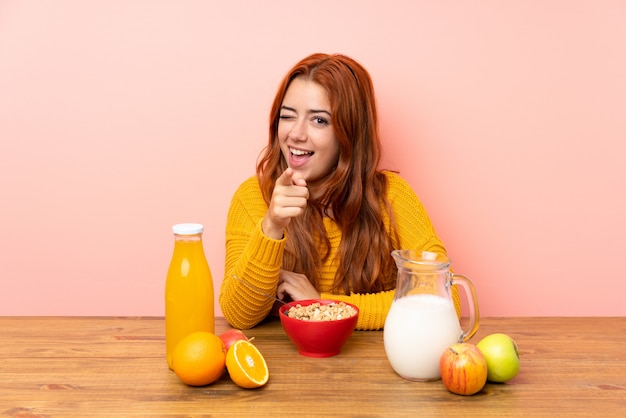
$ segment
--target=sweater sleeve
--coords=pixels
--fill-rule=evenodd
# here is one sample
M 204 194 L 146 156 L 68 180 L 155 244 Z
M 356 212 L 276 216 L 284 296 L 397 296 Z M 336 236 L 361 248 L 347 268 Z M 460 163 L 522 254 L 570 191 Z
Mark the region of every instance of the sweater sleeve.
M 439 238 L 423 205 L 408 183 L 397 174 L 390 172 L 385 172 L 388 179 L 388 198 L 394 214 L 399 241 L 398 249 L 418 249 L 446 254 L 445 246 Z M 394 298 L 395 290 L 370 294 L 358 294 L 342 295 L 326 293 L 322 293 L 322 297 L 328 299 L 334 299 L 355 304 L 359 307 L 360 313 L 356 328 L 360 330 L 378 330 L 383 329 L 385 320 Z M 460 300 L 456 286 L 452 291 L 452 298 L 458 315 L 460 312 Z
M 445 246 L 438 236 L 428 214 L 419 198 L 406 181 L 396 173 L 390 172 L 385 172 L 389 182 L 389 197 L 396 219 L 396 224 L 400 241 L 399 249 L 415 249 L 425 251 L 436 252 L 447 255 Z M 461 311 L 461 305 L 460 298 L 457 287 L 453 285 L 451 295 L 458 316 L 460 317 Z
M 226 230 L 226 245 L 225 276 L 220 289 L 219 302 L 225 318 L 234 328 L 249 329 L 263 320 L 272 310 L 273 300 L 262 294 L 275 295 L 286 239 L 273 240 L 262 233 L 261 222 L 267 208 L 259 188 L 256 178 L 252 177 L 242 184 L 233 196 L 227 219 Z M 246 281 L 250 286 L 243 284 L 240 280 Z

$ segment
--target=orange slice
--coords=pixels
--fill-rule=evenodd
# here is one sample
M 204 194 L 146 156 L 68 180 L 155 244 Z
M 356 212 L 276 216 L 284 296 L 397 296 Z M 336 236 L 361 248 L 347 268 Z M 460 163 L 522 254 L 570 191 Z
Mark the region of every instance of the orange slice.
M 229 349 L 226 356 L 226 367 L 233 382 L 241 387 L 250 389 L 259 387 L 265 385 L 269 379 L 269 371 L 265 360 L 255 345 L 245 340 L 237 340 Z

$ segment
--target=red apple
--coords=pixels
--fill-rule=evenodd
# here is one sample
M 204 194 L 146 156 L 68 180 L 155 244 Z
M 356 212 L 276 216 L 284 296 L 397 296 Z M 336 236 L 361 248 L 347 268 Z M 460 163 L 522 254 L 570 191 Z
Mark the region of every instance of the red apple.
M 487 367 L 487 363 L 482 353 L 474 344 L 468 343 L 456 343 L 448 348 L 442 355 L 440 359 L 440 370 L 443 382 L 445 386 L 450 392 L 461 395 L 472 395 L 480 391 L 486 383 L 488 371 Z
M 219 337 L 223 341 L 226 351 L 227 351 L 234 342 L 238 340 L 244 340 L 248 341 L 249 340 L 245 334 L 241 330 L 235 329 L 231 329 L 222 333 Z

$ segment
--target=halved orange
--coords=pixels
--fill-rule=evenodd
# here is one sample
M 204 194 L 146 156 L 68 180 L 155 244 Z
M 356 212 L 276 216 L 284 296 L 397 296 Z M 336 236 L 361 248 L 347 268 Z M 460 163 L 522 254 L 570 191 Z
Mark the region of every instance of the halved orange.
M 266 361 L 257 348 L 251 342 L 244 340 L 237 340 L 229 349 L 226 356 L 226 367 L 230 376 L 234 383 L 243 388 L 256 388 L 265 385 L 269 379 L 269 371 Z

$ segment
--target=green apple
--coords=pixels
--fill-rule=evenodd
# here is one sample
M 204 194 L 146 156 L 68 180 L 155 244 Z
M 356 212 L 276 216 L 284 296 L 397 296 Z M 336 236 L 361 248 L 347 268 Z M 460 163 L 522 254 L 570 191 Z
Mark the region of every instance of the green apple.
M 492 382 L 505 382 L 515 377 L 518 373 L 520 368 L 518 347 L 516 343 L 512 338 L 505 334 L 499 333 L 489 335 L 481 340 L 477 345 L 478 349 L 481 351 L 487 362 L 488 370 L 488 374 L 487 379 Z

